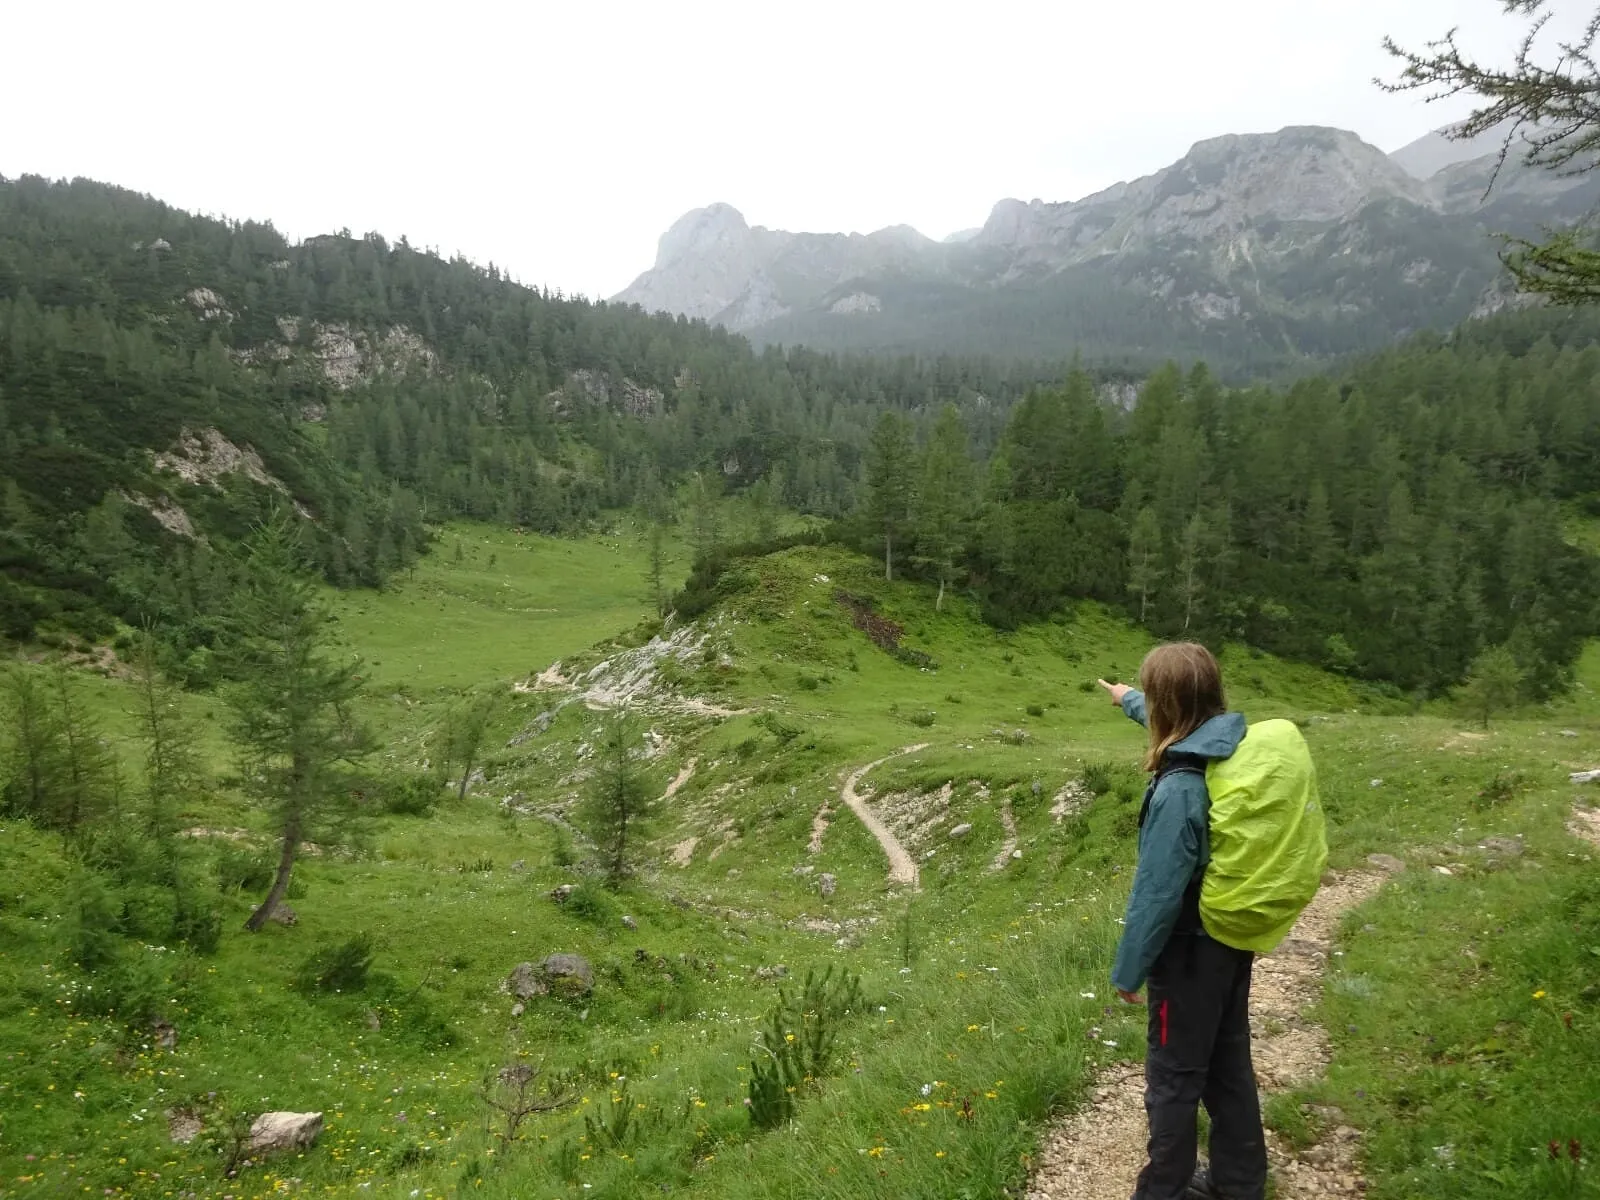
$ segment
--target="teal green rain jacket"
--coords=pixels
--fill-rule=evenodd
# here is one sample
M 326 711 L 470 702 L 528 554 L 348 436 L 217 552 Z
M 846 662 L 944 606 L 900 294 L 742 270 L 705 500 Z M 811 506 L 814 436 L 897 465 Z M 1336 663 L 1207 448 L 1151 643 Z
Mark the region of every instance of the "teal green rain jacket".
M 1212 718 L 1169 750 L 1165 766 L 1187 765 L 1197 769 L 1158 773 L 1147 794 L 1148 810 L 1139 834 L 1137 867 L 1112 974 L 1113 987 L 1133 993 L 1143 985 L 1153 964 L 1179 922 L 1186 890 L 1201 877 L 1209 860 L 1208 797 L 1203 770 L 1209 760 L 1230 758 L 1246 735 L 1246 720 L 1242 714 L 1228 713 Z M 1125 715 L 1143 725 L 1147 724 L 1145 698 L 1141 691 L 1131 690 L 1121 701 Z

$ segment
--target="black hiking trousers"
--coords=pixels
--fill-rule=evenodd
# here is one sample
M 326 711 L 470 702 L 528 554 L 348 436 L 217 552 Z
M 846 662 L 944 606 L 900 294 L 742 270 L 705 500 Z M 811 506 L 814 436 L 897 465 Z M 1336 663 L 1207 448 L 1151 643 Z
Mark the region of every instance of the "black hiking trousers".
M 1133 1200 L 1183 1200 L 1197 1164 L 1197 1108 L 1203 1102 L 1210 1119 L 1210 1177 L 1215 1194 L 1228 1200 L 1264 1200 L 1267 1172 L 1265 1140 L 1252 1061 L 1248 1008 L 1254 954 L 1226 946 L 1201 933 L 1178 934 L 1169 939 L 1151 971 L 1148 983 L 1149 1024 L 1145 1100 L 1149 1123 L 1148 1164 L 1141 1173 Z

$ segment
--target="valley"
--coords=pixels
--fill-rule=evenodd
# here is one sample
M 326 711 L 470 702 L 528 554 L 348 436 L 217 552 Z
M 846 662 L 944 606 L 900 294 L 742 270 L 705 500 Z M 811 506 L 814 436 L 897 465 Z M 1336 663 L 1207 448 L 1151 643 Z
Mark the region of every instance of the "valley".
M 571 541 L 457 525 L 409 582 L 334 598 L 341 638 L 372 663 L 364 704 L 389 772 L 421 771 L 438 724 L 467 687 L 498 696 L 480 780 L 421 817 L 368 811 L 346 841 L 302 859 L 293 896 L 296 925 L 241 933 L 250 893 L 232 892 L 214 957 L 132 947 L 163 982 L 158 1008 L 175 1044 L 93 1013 L 52 929 L 68 919 L 70 868 L 54 838 L 7 821 L 6 984 L 0 1173 L 19 1197 L 105 1189 L 129 1195 L 685 1195 L 985 1196 L 1025 1185 L 1048 1121 L 1079 1103 L 1092 1079 L 1140 1055 L 1143 1013 L 1109 1004 L 1105 975 L 1132 856 L 1140 732 L 1091 691 L 1094 676 L 1129 676 L 1149 638 L 1091 604 L 1007 635 L 984 628 L 967 600 L 936 610 L 926 584 L 884 584 L 872 561 L 823 545 L 755 559 L 718 609 L 661 638 L 641 601 L 643 545 L 636 530 Z M 1414 1171 L 1416 1145 L 1466 1117 L 1444 1103 L 1456 1083 L 1537 1068 L 1542 1085 L 1516 1106 L 1518 1128 L 1593 1137 L 1576 1094 L 1595 1032 L 1580 948 L 1562 951 L 1541 905 L 1583 904 L 1594 852 L 1566 832 L 1574 770 L 1600 756 L 1600 647 L 1588 653 L 1573 698 L 1475 732 L 1444 711 L 1416 713 L 1364 686 L 1233 647 L 1224 655 L 1233 704 L 1255 719 L 1286 714 L 1303 722 L 1321 766 L 1338 870 L 1370 871 L 1369 854 L 1396 855 L 1410 868 L 1344 921 L 1322 1011 L 1335 1045 L 1335 1073 L 1295 1085 L 1270 1111 L 1279 1138 L 1310 1155 L 1337 1118 L 1371 1131 L 1370 1195 L 1507 1195 Z M 839 1017 L 828 1073 L 804 1083 L 790 1123 L 763 1133 L 746 1106 L 763 1028 L 778 997 L 828 966 L 861 974 L 861 998 Z M 599 885 L 577 817 L 605 717 L 596 700 L 625 681 L 640 768 L 658 805 L 633 880 L 614 892 Z M 220 1178 L 218 1134 L 234 1113 L 321 1111 L 325 1130 L 313 1147 Z M 182 816 L 197 851 L 236 872 L 272 850 L 257 814 L 220 792 Z M 502 1068 L 527 1062 L 562 1082 L 569 1103 L 522 1123 L 513 1142 L 481 1094 Z M 308 956 L 359 933 L 372 937 L 371 971 L 350 993 L 295 990 Z M 514 998 L 503 990 L 517 963 L 580 953 L 593 969 L 592 993 Z M 841 594 L 870 602 L 933 665 L 900 662 L 864 636 Z M 1491 1113 L 1482 1143 L 1458 1146 L 1452 1170 L 1498 1171 L 1514 1160 Z M 1427 1027 L 1408 1029 L 1422 969 L 1438 972 L 1464 940 L 1478 957 L 1431 979 Z M 852 796 L 916 862 L 913 884 L 845 804 Z M 127 684 L 109 680 L 95 695 L 107 712 L 129 704 Z M 186 1145 L 172 1142 L 168 1123 L 194 1119 L 207 1129 Z M 1382 1115 L 1401 1102 L 1425 1107 L 1394 1125 Z M 1423 1100 L 1412 1059 L 1433 1064 Z M 1492 1037 L 1506 1048 L 1488 1060 L 1472 1047 Z M 1514 857 L 1480 847 L 1516 838 Z M 583 611 L 562 612 L 551 581 Z
M 1001 199 L 983 225 L 936 243 L 903 224 L 860 235 L 768 230 L 725 203 L 691 211 L 661 237 L 656 264 L 614 300 L 596 300 L 377 231 L 287 235 L 265 219 L 210 216 L 90 177 L 0 179 L 0 1197 L 845 1200 L 1122 1200 L 1145 1158 L 1144 1054 L 1170 1013 L 1110 983 L 1136 867 L 1174 808 L 1141 827 L 1150 736 L 1109 705 L 1097 680 L 1133 682 L 1153 646 L 1199 641 L 1221 660 L 1230 711 L 1295 724 L 1315 758 L 1330 853 L 1320 890 L 1280 949 L 1255 961 L 1251 1025 L 1275 1200 L 1528 1200 L 1600 1196 L 1600 984 L 1600 258 L 1593 249 L 1595 114 L 1545 77 L 1475 77 L 1448 41 L 1406 55 L 1388 89 L 1498 94 L 1465 140 L 1436 132 L 1392 154 L 1327 125 L 1208 137 L 1153 173 L 1003 177 L 1129 179 L 1072 202 Z M 449 185 L 450 236 L 495 228 L 494 204 L 550 254 L 581 227 L 628 251 L 619 208 L 723 192 L 733 152 L 687 156 L 707 115 L 635 99 L 626 136 L 590 136 L 608 96 L 660 71 L 584 89 L 578 142 L 558 151 L 553 122 L 532 138 L 539 185 L 499 197 Z M 314 176 L 292 155 L 282 176 L 331 205 L 352 159 Z M 1200 847 L 1213 794 L 1191 789 L 1185 836 Z M 406 201 L 440 185 L 433 170 L 385 177 Z M 1563 48 L 1581 88 L 1600 92 L 1591 54 Z M 1283 808 L 1305 833 L 1318 819 L 1303 786 Z M 1505 130 L 1534 134 L 1532 153 L 1498 160 Z M 583 221 L 533 227 L 576 194 Z M 1247 748 L 1299 746 L 1286 725 Z M 783 164 L 797 198 L 806 145 Z

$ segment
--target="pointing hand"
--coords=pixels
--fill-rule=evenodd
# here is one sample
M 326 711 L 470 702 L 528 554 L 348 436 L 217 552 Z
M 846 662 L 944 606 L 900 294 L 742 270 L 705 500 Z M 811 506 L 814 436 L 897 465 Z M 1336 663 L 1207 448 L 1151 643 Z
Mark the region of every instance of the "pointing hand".
M 1100 687 L 1106 690 L 1109 695 L 1113 705 L 1120 707 L 1123 697 L 1129 692 L 1133 690 L 1130 686 L 1119 683 L 1111 683 L 1104 679 L 1097 680 Z

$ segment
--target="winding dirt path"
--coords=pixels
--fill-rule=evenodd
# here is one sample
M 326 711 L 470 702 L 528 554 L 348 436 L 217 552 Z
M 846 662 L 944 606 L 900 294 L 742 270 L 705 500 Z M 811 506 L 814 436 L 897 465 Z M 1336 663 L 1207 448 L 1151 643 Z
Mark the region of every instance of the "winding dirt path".
M 1576 837 L 1600 848 L 1600 808 L 1591 808 L 1575 803 L 1567 827 L 1568 833 Z
M 691 758 L 668 785 L 658 802 L 663 803 L 672 799 L 678 792 L 694 775 L 698 762 L 698 758 Z
M 1265 1093 L 1297 1087 L 1319 1076 L 1331 1058 L 1326 1032 L 1303 1014 L 1318 998 L 1333 938 L 1344 914 L 1376 893 L 1383 877 L 1354 871 L 1325 885 L 1297 923 L 1288 940 L 1272 955 L 1257 957 L 1252 987 L 1252 1020 L 1254 1061 L 1259 1084 Z M 1143 1067 L 1118 1064 L 1106 1070 L 1095 1083 L 1089 1104 L 1050 1133 L 1041 1148 L 1040 1165 L 1027 1193 L 1028 1200 L 1126 1200 L 1145 1161 L 1146 1126 L 1142 1094 Z M 1319 1144 L 1293 1154 L 1269 1131 L 1269 1156 L 1276 1181 L 1276 1200 L 1326 1200 L 1364 1195 L 1365 1183 L 1359 1175 L 1359 1132 L 1338 1123 Z
M 808 854 L 813 855 L 821 854 L 823 847 L 823 840 L 830 823 L 832 810 L 828 803 L 824 802 L 817 811 L 813 819 L 811 834 L 807 850 Z
M 1003 844 L 989 867 L 991 872 L 1002 872 L 1010 863 L 1017 848 L 1018 840 L 1018 833 L 1013 811 L 1009 798 L 1002 800 L 999 816 L 1004 832 Z
M 895 835 L 871 809 L 857 789 L 864 777 L 875 768 L 890 760 L 926 749 L 928 744 L 924 743 L 907 747 L 870 763 L 858 769 L 847 778 L 841 790 L 841 799 L 857 816 L 876 839 L 890 862 L 889 883 L 917 887 L 919 878 L 917 865 Z

